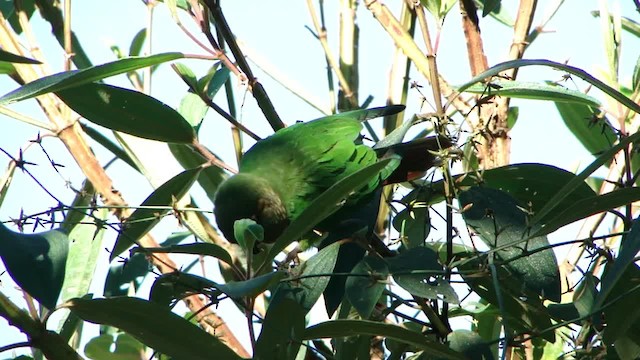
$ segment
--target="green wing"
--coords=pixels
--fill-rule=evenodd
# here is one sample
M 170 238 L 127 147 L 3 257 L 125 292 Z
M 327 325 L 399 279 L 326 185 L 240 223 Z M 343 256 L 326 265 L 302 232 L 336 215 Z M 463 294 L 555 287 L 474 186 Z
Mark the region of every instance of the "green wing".
M 376 162 L 378 157 L 370 147 L 360 144 L 361 119 L 370 118 L 365 111 L 330 116 L 305 123 L 299 123 L 279 131 L 275 134 L 257 143 L 244 155 L 240 165 L 240 172 L 252 174 L 266 179 L 281 196 L 285 202 L 290 218 L 296 218 L 311 201 L 338 181 L 358 170 Z M 383 178 L 379 177 L 372 180 L 370 184 L 354 195 L 350 201 L 356 201 L 359 197 L 372 191 L 380 184 Z M 380 109 L 372 109 L 373 113 L 380 114 Z

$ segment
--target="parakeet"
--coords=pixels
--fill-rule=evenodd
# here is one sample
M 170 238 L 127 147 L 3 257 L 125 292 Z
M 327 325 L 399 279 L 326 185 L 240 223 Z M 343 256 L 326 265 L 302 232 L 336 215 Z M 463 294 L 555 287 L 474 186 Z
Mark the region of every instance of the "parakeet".
M 296 124 L 278 131 L 269 137 L 259 141 L 244 154 L 239 165 L 239 172 L 221 184 L 214 199 L 214 212 L 217 224 L 228 241 L 236 242 L 234 234 L 234 221 L 245 218 L 253 219 L 264 228 L 264 242 L 274 242 L 287 226 L 293 220 L 317 197 L 338 181 L 367 166 L 374 164 L 379 158 L 390 152 L 398 155 L 403 159 L 393 173 L 382 173 L 350 197 L 339 212 L 340 221 L 332 221 L 333 215 L 318 225 L 318 229 L 325 231 L 337 230 L 335 224 L 339 222 L 349 224 L 349 219 L 364 219 L 372 216 L 359 214 L 363 210 L 378 212 L 377 202 L 372 207 L 370 202 L 379 200 L 379 190 L 384 184 L 407 181 L 411 173 L 425 171 L 433 166 L 437 160 L 433 152 L 451 146 L 451 142 L 444 137 L 428 137 L 375 150 L 361 143 L 362 121 L 377 117 L 395 114 L 404 110 L 403 104 L 344 113 Z

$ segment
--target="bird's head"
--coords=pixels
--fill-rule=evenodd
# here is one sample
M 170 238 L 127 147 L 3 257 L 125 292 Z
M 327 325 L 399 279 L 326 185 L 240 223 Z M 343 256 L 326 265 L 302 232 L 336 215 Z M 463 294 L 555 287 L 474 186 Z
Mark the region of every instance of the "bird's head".
M 275 241 L 288 225 L 289 221 L 286 207 L 280 195 L 265 179 L 248 174 L 237 174 L 223 182 L 218 189 L 214 201 L 214 213 L 218 227 L 229 242 L 237 243 L 234 233 L 234 221 L 247 218 L 254 220 L 264 228 L 264 242 L 270 243 Z

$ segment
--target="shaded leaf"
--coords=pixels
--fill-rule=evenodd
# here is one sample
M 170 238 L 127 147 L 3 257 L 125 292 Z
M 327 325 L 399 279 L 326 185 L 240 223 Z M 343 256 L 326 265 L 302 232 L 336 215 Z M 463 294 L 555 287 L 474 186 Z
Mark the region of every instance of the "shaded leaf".
M 557 103 L 570 103 L 596 107 L 600 106 L 600 102 L 596 99 L 579 91 L 569 89 L 556 84 L 548 83 L 525 82 L 495 78 L 489 84 L 481 83 L 477 83 L 465 89 L 465 92 L 487 95 L 493 95 L 514 98 L 553 101 Z
M 173 143 L 191 143 L 195 138 L 195 132 L 186 120 L 175 110 L 154 98 L 140 92 L 104 84 L 91 83 L 56 92 L 58 96 L 71 108 L 86 119 L 94 123 L 113 130 L 148 139 Z
M 283 298 L 293 298 L 302 307 L 305 312 L 309 312 L 318 300 L 329 283 L 330 276 L 334 269 L 341 244 L 340 242 L 335 242 L 321 250 L 294 270 L 293 278 L 304 277 L 301 279 L 281 283 L 273 297 L 272 304 Z M 315 276 L 323 274 L 327 276 Z
M 69 240 L 67 234 L 59 230 L 50 230 L 45 232 L 30 234 L 23 234 L 11 231 L 4 224 L 0 223 L 0 255 L 11 278 L 24 290 L 46 308 L 51 309 L 55 307 L 63 285 L 66 264 L 69 248 Z
M 392 224 L 395 229 L 399 232 L 403 243 L 408 248 L 412 248 L 422 245 L 429 234 L 431 226 L 429 216 L 429 208 L 425 205 L 420 205 L 412 206 L 411 204 L 393 217 Z
M 211 359 L 211 353 L 222 359 L 240 359 L 237 355 L 217 338 L 208 334 L 190 322 L 175 314 L 165 307 L 141 299 L 129 297 L 117 297 L 108 299 L 95 299 L 91 300 L 75 299 L 69 301 L 63 305 L 86 321 L 116 327 L 130 334 L 146 345 L 164 354 L 175 358 L 192 359 Z
M 248 219 L 241 219 L 235 221 L 234 226 L 234 235 L 239 245 L 243 247 L 247 253 L 253 252 L 255 245 L 262 242 L 264 239 L 264 230 L 261 225 L 257 224 L 254 220 Z
M 451 349 L 464 354 L 469 360 L 488 360 L 495 359 L 487 343 L 482 339 L 478 333 L 468 330 L 460 329 L 452 332 L 447 335 L 447 340 Z
M 201 168 L 194 168 L 182 172 L 163 184 L 154 191 L 142 202 L 141 207 L 134 211 L 124 224 L 124 228 L 117 237 L 115 246 L 110 255 L 110 262 L 135 243 L 158 223 L 164 215 L 168 213 L 170 209 L 147 209 L 143 207 L 163 206 L 168 207 L 172 206 L 175 201 L 183 197 L 188 191 L 199 175 Z
M 417 332 L 412 331 L 396 325 L 382 323 L 364 320 L 335 320 L 320 323 L 306 328 L 302 335 L 302 340 L 307 340 L 325 338 L 333 338 L 362 335 L 381 336 L 399 341 L 416 347 L 423 350 L 425 354 L 442 359 L 464 359 L 463 355 L 454 351 L 443 345 Z
M 0 49 L 0 61 L 3 61 L 11 63 L 36 64 L 42 64 L 39 61 L 32 59 L 20 56 Z
M 261 332 L 256 344 L 254 358 L 259 359 L 296 359 L 301 344 L 300 337 L 305 327 L 305 312 L 297 302 L 291 299 L 284 299 L 276 303 L 272 303 L 267 310 Z
M 530 238 L 529 234 L 537 232 L 537 228 L 530 229 L 527 220 L 527 216 L 517 204 L 513 198 L 503 191 L 482 187 L 472 187 L 468 190 L 460 193 L 458 198 L 461 209 L 465 209 L 462 214 L 465 221 L 490 249 L 494 250 L 507 267 L 521 279 L 524 287 L 546 298 L 559 302 L 561 296 L 560 291 L 560 276 L 555 255 L 546 237 L 542 236 Z
M 416 247 L 402 252 L 397 256 L 386 259 L 390 271 L 397 284 L 413 295 L 431 299 L 439 299 L 454 304 L 458 304 L 459 302 L 457 295 L 452 287 L 444 277 L 444 270 L 438 261 L 438 255 L 432 249 L 425 247 Z
M 182 58 L 184 55 L 180 53 L 165 53 L 145 57 L 127 58 L 108 63 L 79 70 L 63 72 L 40 78 L 17 89 L 5 95 L 0 98 L 0 104 L 7 104 L 27 99 L 50 92 L 58 92 L 62 90 L 94 82 L 109 77 L 153 65 Z
M 367 319 L 371 314 L 376 304 L 380 299 L 386 285 L 389 272 L 387 265 L 384 260 L 373 256 L 368 256 L 364 258 L 354 267 L 346 281 L 345 286 L 345 293 L 347 298 L 351 304 L 358 312 L 362 318 Z
M 147 30 L 148 29 L 144 28 L 137 33 L 136 34 L 132 40 L 129 50 L 129 56 L 139 56 L 141 52 L 147 37 Z
M 87 357 L 94 360 L 140 360 L 140 354 L 144 352 L 145 348 L 139 341 L 125 333 L 120 333 L 118 334 L 103 334 L 93 338 L 85 345 L 84 352 Z
M 605 116 L 600 114 L 599 110 L 583 104 L 576 104 L 555 102 L 556 107 L 566 126 L 588 151 L 592 154 L 598 154 L 610 148 L 616 141 L 617 137 L 608 120 Z
M 189 254 L 207 256 L 211 256 L 221 260 L 229 264 L 233 262 L 230 254 L 222 247 L 216 244 L 210 243 L 191 243 L 189 244 L 172 245 L 167 247 L 145 248 L 140 248 L 136 247 L 131 250 L 132 253 L 170 253 Z

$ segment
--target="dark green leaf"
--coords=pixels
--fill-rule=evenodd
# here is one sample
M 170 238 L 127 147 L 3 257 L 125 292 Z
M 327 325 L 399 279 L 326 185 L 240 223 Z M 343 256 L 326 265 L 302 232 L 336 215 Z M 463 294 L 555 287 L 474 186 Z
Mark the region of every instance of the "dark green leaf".
M 66 233 L 59 230 L 53 230 L 32 234 L 23 234 L 14 232 L 8 229 L 4 224 L 0 223 L 0 255 L 11 278 L 25 291 L 48 309 L 53 309 L 57 302 L 64 280 L 66 263 L 69 247 L 69 240 Z
M 442 359 L 464 359 L 463 355 L 454 351 L 443 345 L 417 332 L 412 331 L 396 325 L 364 320 L 336 320 L 320 323 L 306 328 L 302 336 L 302 340 L 307 340 L 325 338 L 333 338 L 362 335 L 381 336 L 387 338 L 391 338 L 401 342 L 415 346 L 423 350 L 425 354 Z
M 116 61 L 79 70 L 64 72 L 44 77 L 27 84 L 5 95 L 0 98 L 0 105 L 11 103 L 27 99 L 50 92 L 58 92 L 62 90 L 94 82 L 112 76 L 161 63 L 185 57 L 180 53 L 165 53 L 142 57 L 121 59 Z
M 256 344 L 254 358 L 259 359 L 296 359 L 297 354 L 301 344 L 300 337 L 305 327 L 305 313 L 299 304 L 291 299 L 284 299 L 276 303 L 272 303 L 267 310 L 261 332 Z
M 254 297 L 271 288 L 283 279 L 287 277 L 287 273 L 283 271 L 274 271 L 245 281 L 235 282 L 229 282 L 225 284 L 218 284 L 217 288 L 232 298 Z
M 110 262 L 114 259 L 128 248 L 135 243 L 160 221 L 163 215 L 168 213 L 169 209 L 147 209 L 143 207 L 163 206 L 168 207 L 172 206 L 175 201 L 183 197 L 191 187 L 199 175 L 201 168 L 195 168 L 183 171 L 159 187 L 144 200 L 140 208 L 134 211 L 124 224 L 124 228 L 116 239 L 116 243 L 110 257 Z
M 140 360 L 140 354 L 144 352 L 145 348 L 144 345 L 126 333 L 121 333 L 119 334 L 104 334 L 93 338 L 85 345 L 84 352 L 87 357 L 94 360 Z
M 176 63 L 172 65 L 173 68 L 187 85 L 191 88 L 195 88 L 197 84 L 197 79 L 194 73 L 188 66 L 181 63 Z
M 94 323 L 113 326 L 127 332 L 146 345 L 161 353 L 175 358 L 186 359 L 211 359 L 211 353 L 222 359 L 240 359 L 237 355 L 216 337 L 208 334 L 190 322 L 175 314 L 165 307 L 142 299 L 127 297 L 116 297 L 118 298 L 88 300 L 74 299 L 63 305 L 86 321 Z
M 487 95 L 493 95 L 516 98 L 553 101 L 557 103 L 570 103 L 596 107 L 600 106 L 600 102 L 596 99 L 579 91 L 568 89 L 556 84 L 528 82 L 523 82 L 496 78 L 491 80 L 490 84 L 480 83 L 475 84 L 465 89 L 466 92 Z
M 614 285 L 610 292 L 606 302 L 613 302 L 604 309 L 604 317 L 606 320 L 606 326 L 604 330 L 603 338 L 606 344 L 616 346 L 626 341 L 629 341 L 636 344 L 636 346 L 640 346 L 640 307 L 637 306 L 640 301 L 640 266 L 631 263 L 622 276 L 625 281 L 620 281 Z M 606 278 L 608 269 L 605 273 Z M 621 356 L 623 355 L 618 351 Z
M 466 83 L 458 87 L 458 91 L 463 92 L 468 88 L 487 79 L 497 75 L 506 70 L 528 66 L 544 66 L 554 68 L 574 75 L 584 80 L 598 88 L 625 106 L 639 114 L 640 112 L 640 106 L 617 90 L 579 68 L 560 63 L 542 59 L 527 59 L 525 60 L 512 60 L 497 64 L 484 72 L 476 76 Z
M 42 64 L 39 61 L 32 59 L 20 56 L 0 49 L 0 61 L 3 61 L 11 63 L 33 64 Z
M 596 288 L 596 283 L 593 275 L 587 273 L 576 289 L 573 297 L 573 301 L 569 303 L 555 304 L 552 303 L 548 305 L 549 312 L 556 320 L 565 321 L 570 321 L 577 323 L 586 318 L 593 313 L 593 305 L 598 292 Z
M 219 70 L 217 70 L 211 79 L 206 85 L 206 93 L 208 97 L 212 99 L 218 92 L 229 78 L 230 74 L 230 70 L 226 66 L 222 66 Z
M 389 272 L 387 265 L 384 260 L 373 256 L 368 256 L 364 258 L 354 267 L 346 281 L 345 286 L 345 293 L 347 298 L 363 319 L 368 319 L 383 292 L 386 285 Z
M 352 118 L 360 121 L 364 121 L 380 117 L 398 114 L 406 109 L 404 105 L 390 105 L 388 106 L 374 108 L 362 109 L 343 112 L 332 116 L 347 117 Z
M 454 304 L 458 304 L 459 302 L 457 295 L 452 287 L 444 277 L 444 270 L 438 261 L 438 255 L 432 249 L 425 247 L 415 247 L 401 253 L 397 256 L 386 259 L 390 271 L 397 284 L 413 295 L 431 299 L 439 299 Z
M 504 191 L 517 200 L 520 206 L 536 214 L 568 183 L 574 180 L 572 190 L 565 198 L 561 200 L 553 211 L 547 217 L 554 217 L 578 201 L 597 195 L 584 181 L 574 181 L 577 177 L 574 173 L 549 165 L 532 163 L 524 163 L 522 164 L 513 164 L 484 171 L 480 177 L 474 172 L 460 175 L 454 180 L 463 187 L 481 184 L 487 187 Z M 443 193 L 443 182 L 432 183 L 435 192 Z M 414 194 L 424 193 L 425 189 L 415 189 Z M 430 186 L 426 182 L 424 186 Z
M 490 360 L 494 358 L 490 348 L 486 342 L 476 332 L 460 329 L 461 330 L 456 330 L 447 335 L 447 340 L 451 349 L 462 353 L 470 360 Z
M 544 235 L 548 234 L 564 226 L 592 215 L 602 212 L 620 207 L 636 201 L 640 199 L 640 188 L 622 188 L 605 194 L 583 199 L 576 202 L 552 218 L 548 217 L 543 218 L 539 223 L 541 227 L 539 230 L 532 232 L 532 236 Z
M 619 254 L 612 266 L 608 266 L 606 274 L 602 278 L 601 290 L 596 299 L 595 309 L 599 309 L 609 297 L 609 294 L 620 280 L 625 279 L 624 275 L 628 267 L 632 265 L 636 260 L 636 256 L 640 250 L 640 218 L 636 218 L 634 221 L 630 231 L 622 238 L 622 243 Z M 617 191 L 626 190 L 633 190 L 631 189 L 621 189 Z M 629 204 L 636 200 L 630 199 Z M 638 187 L 634 190 L 640 190 Z
M 215 257 L 229 264 L 233 262 L 230 254 L 222 247 L 216 244 L 210 243 L 192 243 L 188 244 L 172 245 L 167 247 L 147 248 L 135 248 L 130 251 L 133 253 L 172 253 L 189 254 Z
M 468 286 L 483 299 L 499 309 L 499 315 L 507 333 L 512 335 L 517 332 L 538 333 L 552 326 L 551 318 L 538 295 L 524 288 L 519 277 L 514 275 L 504 266 L 496 266 L 495 276 L 492 275 L 486 260 L 482 261 L 476 255 L 472 255 L 460 264 L 458 268 Z M 549 331 L 541 334 L 541 337 L 551 342 L 555 342 L 555 333 Z
M 598 154 L 610 148 L 617 139 L 617 136 L 604 115 L 600 115 L 598 110 L 586 105 L 573 103 L 564 103 L 556 102 L 555 104 L 566 126 L 573 134 L 591 154 Z
M 293 298 L 300 304 L 305 312 L 310 311 L 322 294 L 330 280 L 330 276 L 334 269 L 341 244 L 340 242 L 335 242 L 321 250 L 305 262 L 298 268 L 293 270 L 296 271 L 292 277 L 305 277 L 299 280 L 295 280 L 281 283 L 273 297 L 272 303 L 276 302 L 281 298 Z M 326 276 L 315 276 L 324 274 Z
M 412 206 L 412 203 L 404 209 L 400 211 L 397 215 L 393 217 L 392 223 L 394 228 L 399 232 L 403 243 L 408 249 L 422 245 L 427 237 L 431 228 L 429 216 L 429 209 L 425 204 Z
M 535 293 L 557 302 L 560 302 L 560 277 L 556 258 L 546 237 L 541 236 L 528 239 L 530 233 L 535 233 L 537 228 L 530 229 L 527 220 L 527 216 L 511 196 L 502 191 L 484 187 L 473 187 L 459 194 L 460 208 L 465 209 L 462 214 L 465 221 L 490 249 L 494 250 L 509 269 L 521 279 L 523 286 Z
M 143 28 L 135 35 L 131 43 L 129 50 L 129 56 L 139 56 L 141 52 L 143 46 L 146 40 L 147 34 L 147 29 Z
M 216 303 L 222 293 L 217 288 L 217 284 L 209 280 L 199 276 L 187 273 L 175 271 L 175 272 L 163 274 L 155 279 L 150 291 L 149 300 L 157 304 L 167 307 L 173 307 L 177 301 L 194 294 L 201 294 L 205 295 L 209 301 Z
M 191 143 L 195 138 L 195 132 L 188 122 L 175 110 L 154 98 L 140 92 L 103 84 L 91 83 L 57 92 L 58 96 L 71 108 L 89 121 L 116 131 L 119 131 L 143 138 L 174 143 Z

